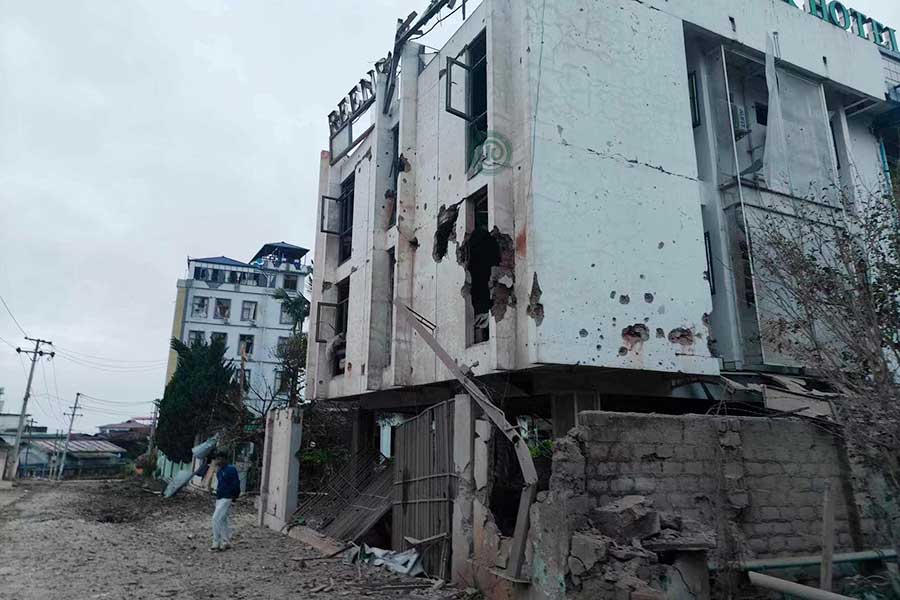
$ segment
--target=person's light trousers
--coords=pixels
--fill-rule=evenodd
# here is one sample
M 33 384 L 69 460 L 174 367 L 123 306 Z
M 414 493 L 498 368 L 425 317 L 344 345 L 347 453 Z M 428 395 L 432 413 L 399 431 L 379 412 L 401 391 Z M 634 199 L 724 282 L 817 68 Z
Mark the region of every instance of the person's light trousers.
M 216 501 L 215 508 L 212 518 L 213 546 L 218 546 L 225 543 L 230 543 L 232 532 L 229 521 L 229 517 L 233 499 L 223 498 Z

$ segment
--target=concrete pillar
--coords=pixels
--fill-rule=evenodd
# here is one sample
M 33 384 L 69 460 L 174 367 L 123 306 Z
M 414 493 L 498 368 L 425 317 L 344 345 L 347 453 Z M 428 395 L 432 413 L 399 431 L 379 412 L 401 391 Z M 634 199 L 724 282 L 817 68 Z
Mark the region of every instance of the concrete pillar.
M 462 394 L 454 397 L 454 425 L 453 456 L 455 472 L 457 476 L 457 491 L 453 506 L 451 580 L 455 583 L 462 585 L 469 581 L 469 559 L 472 554 L 474 545 L 473 528 L 474 466 L 473 454 L 474 426 L 472 411 L 472 400 L 468 395 Z
M 300 449 L 302 440 L 302 409 L 298 407 L 289 407 L 272 411 L 270 418 L 271 427 L 267 422 L 267 428 L 262 479 L 265 486 L 261 488 L 259 512 L 259 520 L 261 524 L 275 530 L 282 530 L 298 507 L 299 478 L 299 461 L 296 455 Z

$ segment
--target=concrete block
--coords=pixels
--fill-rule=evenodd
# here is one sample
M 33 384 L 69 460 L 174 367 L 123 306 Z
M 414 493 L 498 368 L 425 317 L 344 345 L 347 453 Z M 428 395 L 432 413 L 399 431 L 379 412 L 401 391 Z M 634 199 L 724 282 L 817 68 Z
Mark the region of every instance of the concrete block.
M 720 436 L 719 441 L 720 445 L 726 448 L 739 448 L 742 444 L 742 439 L 740 434 L 734 431 L 729 431 Z
M 569 563 L 569 568 L 571 573 L 576 576 L 580 576 L 591 570 L 596 563 L 605 561 L 608 547 L 607 542 L 596 537 L 580 533 L 577 533 L 572 536 Z
M 660 521 L 658 512 L 652 508 L 652 501 L 644 496 L 627 496 L 616 502 L 602 506 L 593 510 L 590 515 L 590 519 L 595 528 L 607 535 L 619 541 L 627 542 L 634 538 L 644 538 L 660 533 Z

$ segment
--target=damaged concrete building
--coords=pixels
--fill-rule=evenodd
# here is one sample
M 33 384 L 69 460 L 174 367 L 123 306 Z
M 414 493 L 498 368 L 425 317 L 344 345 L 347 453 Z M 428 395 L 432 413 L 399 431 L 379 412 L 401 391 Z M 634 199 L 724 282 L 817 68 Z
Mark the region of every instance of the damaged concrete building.
M 870 517 L 851 486 L 845 452 L 813 423 L 757 416 L 782 411 L 827 419 L 828 395 L 807 384 L 800 366 L 759 334 L 774 312 L 751 267 L 755 216 L 769 213 L 796 220 L 808 204 L 821 212 L 848 210 L 847 200 L 890 185 L 889 157 L 897 154 L 896 92 L 885 73 L 898 72 L 895 31 L 838 2 L 650 0 L 586 1 L 486 0 L 474 7 L 439 52 L 416 41 L 440 13 L 463 7 L 443 0 L 400 22 L 392 51 L 329 114 L 331 141 L 321 163 L 308 370 L 308 400 L 357 401 L 361 407 L 351 436 L 354 452 L 377 451 L 395 460 L 392 514 L 396 551 L 435 537 L 446 543 L 428 559 L 448 579 L 477 583 L 494 597 L 709 598 L 708 566 L 821 552 L 821 492 L 832 479 L 837 499 L 837 551 L 874 548 L 878 544 Z M 711 409 L 737 399 L 747 408 L 737 416 L 710 416 Z M 536 480 L 532 487 L 517 449 L 524 442 L 533 458 Z M 477 390 L 505 413 L 506 428 L 490 418 Z M 836 182 L 843 193 L 811 198 L 807 192 Z

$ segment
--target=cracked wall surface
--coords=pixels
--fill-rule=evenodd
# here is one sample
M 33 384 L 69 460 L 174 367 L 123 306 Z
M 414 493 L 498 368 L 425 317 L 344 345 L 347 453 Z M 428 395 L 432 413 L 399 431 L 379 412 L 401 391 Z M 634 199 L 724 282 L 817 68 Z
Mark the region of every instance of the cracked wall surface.
M 684 335 L 670 341 L 669 332 L 678 329 L 707 333 L 702 316 L 711 311 L 701 213 L 701 197 L 687 88 L 683 23 L 680 19 L 637 2 L 614 2 L 615 10 L 600 9 L 592 2 L 581 0 L 574 3 L 548 3 L 538 25 L 528 30 L 531 52 L 528 57 L 531 80 L 541 96 L 536 112 L 533 182 L 533 219 L 542 233 L 529 240 L 534 271 L 539 273 L 543 318 L 529 340 L 529 358 L 536 363 L 576 364 L 669 372 L 718 373 L 718 366 L 705 344 L 683 344 Z M 666 333 L 661 337 L 649 334 L 658 328 Z M 604 338 L 622 343 L 602 343 Z

